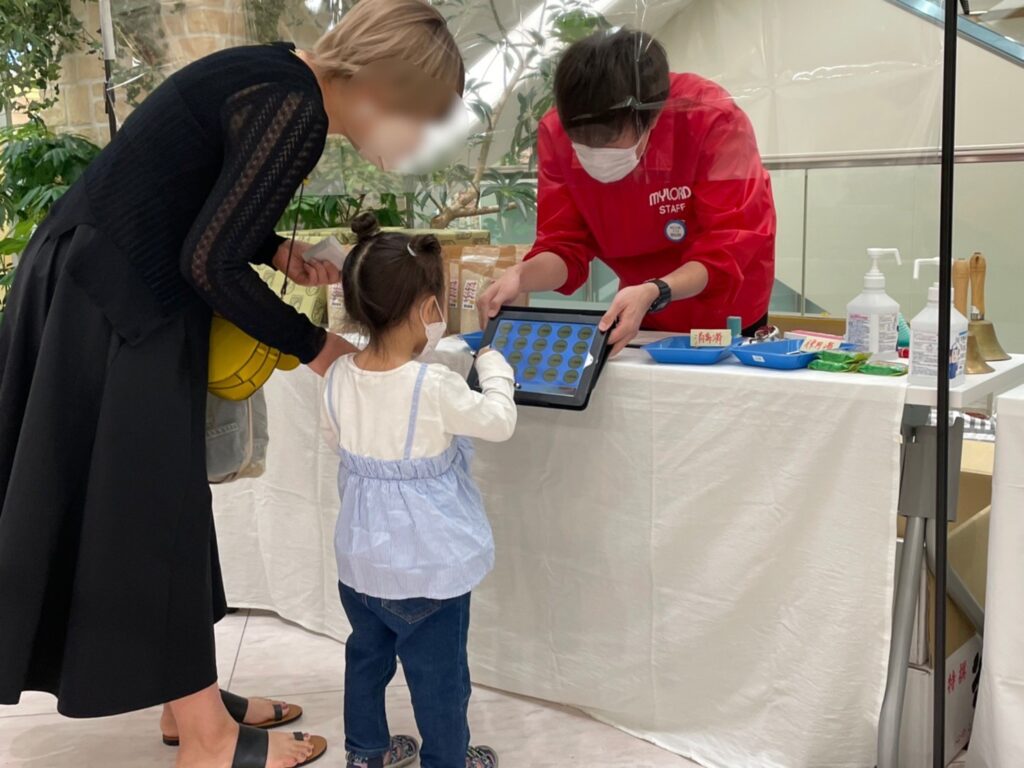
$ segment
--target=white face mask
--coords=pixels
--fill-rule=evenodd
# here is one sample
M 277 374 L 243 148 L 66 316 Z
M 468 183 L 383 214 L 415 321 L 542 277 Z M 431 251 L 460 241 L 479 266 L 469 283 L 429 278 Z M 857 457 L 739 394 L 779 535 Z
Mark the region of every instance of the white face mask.
M 365 102 L 360 112 L 366 123 L 366 132 L 358 146 L 358 151 L 361 156 L 384 171 L 392 171 L 401 165 L 407 158 L 416 154 L 423 141 L 425 127 L 421 122 L 402 116 L 385 113 Z
M 638 150 L 645 137 L 641 136 L 637 143 L 630 147 L 622 148 L 607 147 L 597 148 L 573 142 L 572 146 L 582 167 L 594 179 L 603 183 L 611 183 L 622 179 L 628 175 L 639 165 L 640 157 Z
M 433 302 L 441 321 L 429 322 L 425 319 L 425 308 L 421 308 L 421 320 L 423 323 L 426 336 L 426 343 L 422 352 L 421 356 L 429 354 L 435 350 L 439 343 L 446 333 L 447 327 L 443 312 L 436 298 L 434 298 Z

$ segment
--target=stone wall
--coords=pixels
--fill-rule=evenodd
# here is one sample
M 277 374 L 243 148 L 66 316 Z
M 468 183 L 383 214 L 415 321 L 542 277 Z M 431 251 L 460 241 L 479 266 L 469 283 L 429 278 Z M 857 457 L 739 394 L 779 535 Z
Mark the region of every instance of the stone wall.
M 178 0 L 171 2 L 156 0 L 113 0 L 114 25 L 118 32 L 118 68 L 115 74 L 115 94 L 118 123 L 122 122 L 132 109 L 131 102 L 138 103 L 150 87 L 185 64 L 221 49 L 252 42 L 244 8 L 245 0 Z M 82 51 L 67 55 L 64 60 L 57 104 L 42 114 L 45 122 L 54 129 L 78 133 L 100 144 L 107 142 L 108 130 L 103 98 L 104 74 L 100 53 Z M 88 32 L 99 40 L 98 3 L 75 0 L 73 8 Z

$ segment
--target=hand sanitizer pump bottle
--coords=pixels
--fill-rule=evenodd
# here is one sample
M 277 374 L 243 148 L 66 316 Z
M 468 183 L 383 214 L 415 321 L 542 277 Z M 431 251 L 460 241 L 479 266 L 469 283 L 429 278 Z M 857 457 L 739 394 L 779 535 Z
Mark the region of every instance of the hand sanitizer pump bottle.
M 854 346 L 857 351 L 871 353 L 875 359 L 892 360 L 897 359 L 897 344 L 899 333 L 899 304 L 885 293 L 885 277 L 878 266 L 880 258 L 892 256 L 900 266 L 902 262 L 897 248 L 869 248 L 867 252 L 872 266 L 865 275 L 863 291 L 847 305 L 847 318 L 846 341 Z
M 910 385 L 935 386 L 940 363 L 939 330 L 939 283 L 933 283 L 928 290 L 928 304 L 911 322 L 910 366 L 909 379 Z M 951 305 L 950 324 L 950 352 L 948 373 L 951 387 L 965 383 L 968 321 L 955 307 Z M 919 279 L 920 264 L 939 264 L 939 257 L 915 260 L 914 279 Z M 952 305 L 952 295 L 946 298 Z

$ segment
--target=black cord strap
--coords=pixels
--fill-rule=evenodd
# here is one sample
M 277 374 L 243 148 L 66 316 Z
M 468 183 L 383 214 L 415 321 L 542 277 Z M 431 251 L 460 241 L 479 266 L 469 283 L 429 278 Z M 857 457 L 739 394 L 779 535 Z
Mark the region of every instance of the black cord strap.
M 301 207 L 304 187 L 306 183 L 304 179 L 299 188 L 298 195 L 298 200 L 296 208 L 291 239 L 289 243 L 288 257 L 286 261 L 285 275 L 280 294 L 283 299 L 286 294 L 288 285 L 288 279 L 297 231 L 298 223 L 301 212 Z

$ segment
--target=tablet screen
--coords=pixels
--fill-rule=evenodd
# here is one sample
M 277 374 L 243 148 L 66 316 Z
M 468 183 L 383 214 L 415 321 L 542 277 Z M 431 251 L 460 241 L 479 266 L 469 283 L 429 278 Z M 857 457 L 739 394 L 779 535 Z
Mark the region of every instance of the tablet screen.
M 596 362 L 591 352 L 595 335 L 594 325 L 546 320 L 503 320 L 499 322 L 491 346 L 502 353 L 515 370 L 517 387 L 522 391 L 571 397 L 576 394 L 586 368 Z
M 491 320 L 484 332 L 482 344 L 500 352 L 514 369 L 516 387 L 515 398 L 518 404 L 580 410 L 585 409 L 608 353 L 607 334 L 599 331 L 598 326 L 603 313 L 597 311 L 507 307 Z M 468 381 L 473 388 L 479 389 L 475 367 Z

